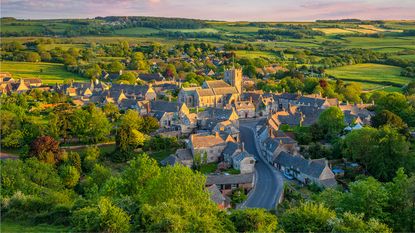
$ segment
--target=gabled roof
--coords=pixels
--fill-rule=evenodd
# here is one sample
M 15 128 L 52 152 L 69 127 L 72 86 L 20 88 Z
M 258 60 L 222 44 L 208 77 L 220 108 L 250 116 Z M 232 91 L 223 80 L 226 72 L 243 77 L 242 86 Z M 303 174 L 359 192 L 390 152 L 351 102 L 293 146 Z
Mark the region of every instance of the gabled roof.
M 219 120 L 228 120 L 231 116 L 233 112 L 233 110 L 231 109 L 227 109 L 215 108 L 209 107 L 211 108 L 206 108 L 204 112 L 202 112 L 203 114 L 208 116 L 208 118 Z
M 216 185 L 223 184 L 241 184 L 252 183 L 254 178 L 253 173 L 247 173 L 247 174 L 227 175 L 208 175 L 206 181 L 206 185 L 211 186 L 209 185 L 216 184 Z
M 154 81 L 163 81 L 164 79 L 164 77 L 159 73 L 156 73 L 152 74 L 139 74 L 139 79 L 140 79 L 147 82 Z
M 180 104 L 179 104 L 176 102 L 162 101 L 160 100 L 150 101 L 150 110 L 152 111 L 171 112 L 178 112 L 180 108 Z
M 196 89 L 196 93 L 200 96 L 202 97 L 207 96 L 213 96 L 215 95 L 213 91 L 211 90 L 213 89 L 202 89 L 198 88 L 200 89 Z
M 233 142 L 228 142 L 225 148 L 222 153 L 222 154 L 227 155 L 232 155 L 237 151 L 239 146 L 238 145 L 237 143 Z
M 161 161 L 160 162 L 161 165 L 164 166 L 171 165 L 169 166 L 174 166 L 178 161 L 177 162 L 177 157 L 173 155 L 170 155 Z
M 318 179 L 323 172 L 326 166 L 327 165 L 320 160 L 308 160 L 304 158 L 301 156 L 295 156 L 283 151 L 275 158 L 274 162 L 278 163 L 286 167 L 288 167 L 297 170 L 302 173 L 307 175 Z
M 224 203 L 226 199 L 225 198 L 220 191 L 216 185 L 212 184 L 207 189 L 210 195 L 211 200 L 215 202 L 215 203 L 219 205 Z
M 206 80 L 203 86 L 204 86 L 208 88 L 217 88 L 232 87 L 229 84 L 222 80 Z
M 212 147 L 223 144 L 226 142 L 223 138 L 218 135 L 204 135 L 192 134 L 190 137 L 191 142 L 194 148 L 201 148 Z
M 236 88 L 234 87 L 218 87 L 216 88 L 212 88 L 212 89 L 215 94 L 216 95 L 220 95 L 233 94 L 237 94 L 238 92 Z
M 232 158 L 234 162 L 238 162 L 238 163 L 244 159 L 248 157 L 252 157 L 253 160 L 255 160 L 253 156 L 254 155 L 249 154 L 247 151 L 243 151 L 239 153 L 234 156 L 232 157 L 234 158 Z

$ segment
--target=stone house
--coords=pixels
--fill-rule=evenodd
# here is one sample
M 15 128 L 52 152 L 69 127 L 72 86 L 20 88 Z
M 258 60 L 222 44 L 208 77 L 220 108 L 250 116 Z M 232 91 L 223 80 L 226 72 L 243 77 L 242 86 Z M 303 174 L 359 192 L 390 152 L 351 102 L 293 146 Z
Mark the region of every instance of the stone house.
M 193 158 L 196 154 L 200 154 L 202 156 L 206 154 L 207 158 L 207 163 L 219 162 L 222 153 L 226 146 L 228 142 L 235 142 L 233 138 L 229 136 L 222 137 L 219 133 L 214 134 L 216 135 L 212 135 L 192 134 L 190 136 L 190 141 L 189 146 L 192 152 Z
M 246 193 L 250 191 L 253 188 L 254 184 L 254 173 L 244 173 L 246 174 L 228 175 L 208 175 L 206 180 L 206 184 L 204 184 L 208 187 L 212 185 L 216 185 L 221 192 L 226 195 L 227 195 L 231 194 L 233 190 L 239 188 L 243 189 Z
M 314 183 L 320 186 L 325 187 L 332 187 L 337 185 L 337 181 L 335 180 L 335 176 L 328 164 L 328 161 L 325 159 L 306 159 L 301 156 L 297 155 L 293 155 L 289 153 L 285 152 L 281 152 L 275 159 L 273 162 L 274 167 L 287 174 L 291 175 L 292 177 L 305 184 L 309 184 Z

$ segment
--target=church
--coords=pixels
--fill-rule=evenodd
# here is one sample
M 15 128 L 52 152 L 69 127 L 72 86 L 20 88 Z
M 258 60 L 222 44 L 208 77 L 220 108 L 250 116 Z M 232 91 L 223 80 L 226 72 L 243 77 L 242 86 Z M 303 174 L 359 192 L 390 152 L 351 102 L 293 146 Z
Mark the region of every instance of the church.
M 178 103 L 185 103 L 189 107 L 215 107 L 220 108 L 228 106 L 236 102 L 239 98 L 242 93 L 242 69 L 237 69 L 234 68 L 224 71 L 224 80 L 215 80 L 205 81 L 201 87 L 196 87 L 182 88 L 178 95 Z

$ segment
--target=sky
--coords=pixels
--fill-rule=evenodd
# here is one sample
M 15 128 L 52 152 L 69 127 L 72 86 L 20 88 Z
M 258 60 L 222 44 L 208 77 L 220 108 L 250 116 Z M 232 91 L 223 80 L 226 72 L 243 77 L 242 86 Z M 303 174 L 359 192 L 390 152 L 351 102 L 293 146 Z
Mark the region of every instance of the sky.
M 320 19 L 343 19 L 347 18 L 370 19 L 415 19 L 415 0 L 0 0 L 2 17 L 8 16 L 17 18 L 30 19 L 71 18 L 92 18 L 98 16 L 153 16 L 190 18 L 235 21 L 310 21 Z

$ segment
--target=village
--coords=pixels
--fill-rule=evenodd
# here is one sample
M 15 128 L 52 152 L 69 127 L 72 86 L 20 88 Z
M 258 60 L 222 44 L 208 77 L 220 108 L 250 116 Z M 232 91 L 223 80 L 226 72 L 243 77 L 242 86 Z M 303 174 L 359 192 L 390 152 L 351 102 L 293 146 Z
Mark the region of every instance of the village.
M 105 71 L 101 80 L 93 80 L 89 83 L 70 82 L 65 84 L 43 85 L 41 80 L 36 78 L 14 80 L 10 73 L 1 73 L 1 94 L 22 93 L 35 89 L 60 93 L 71 97 L 73 105 L 84 106 L 90 103 L 100 106 L 110 103 L 114 104 L 122 111 L 133 109 L 143 116 L 151 116 L 157 119 L 160 127 L 154 135 L 182 138 L 186 146 L 163 159 L 160 164 L 164 166 L 179 164 L 193 168 L 215 164 L 214 168 L 207 176 L 206 185 L 212 195 L 212 199 L 222 208 L 231 208 L 231 195 L 238 189 L 249 196 L 245 203 L 237 203 L 241 206 L 264 207 L 270 209 L 283 200 L 283 182 L 294 180 L 303 186 L 312 184 L 321 187 L 333 187 L 339 184 L 335 179 L 345 173 L 342 169 L 334 169 L 329 160 L 324 158 L 314 159 L 304 157 L 293 133 L 287 132 L 287 128 L 300 126 L 310 126 L 316 123 L 321 113 L 326 109 L 333 106 L 339 107 L 345 116 L 346 133 L 369 124 L 374 113 L 366 109 L 373 104 L 352 104 L 341 102 L 334 98 L 325 98 L 318 94 L 304 95 L 300 93 L 266 93 L 262 91 L 244 91 L 245 85 L 249 84 L 249 78 L 242 75 L 242 70 L 234 67 L 225 70 L 223 79 L 205 80 L 202 86 L 182 87 L 180 82 L 166 79 L 160 74 L 147 74 L 138 76 L 136 80 L 146 84 L 142 85 L 116 84 L 102 81 L 109 76 Z M 263 192 L 260 186 L 268 186 L 263 176 L 264 170 L 272 170 L 267 177 L 278 188 L 266 194 L 268 201 L 265 206 L 260 206 L 255 199 L 255 192 Z M 257 169 L 259 163 L 268 164 Z M 172 93 L 177 93 L 177 97 L 173 98 Z

